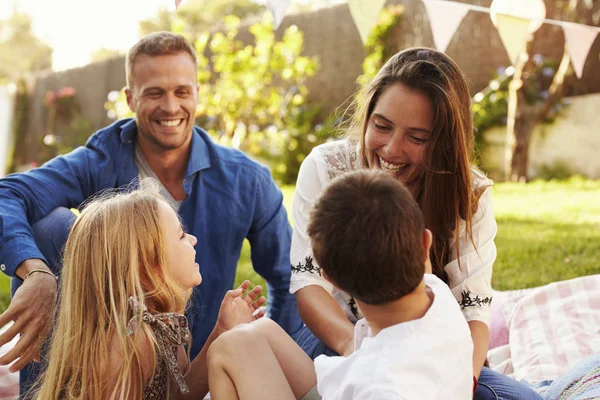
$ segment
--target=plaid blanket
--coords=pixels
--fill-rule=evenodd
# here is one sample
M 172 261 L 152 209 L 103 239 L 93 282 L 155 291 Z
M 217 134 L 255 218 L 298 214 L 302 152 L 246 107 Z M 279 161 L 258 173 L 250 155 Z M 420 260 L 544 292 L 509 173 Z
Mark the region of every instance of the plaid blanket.
M 520 380 L 525 380 L 532 383 L 548 380 L 554 380 L 575 364 L 600 351 L 600 275 L 592 275 L 553 283 L 538 288 L 509 292 L 498 292 L 499 297 L 495 296 L 494 301 L 499 300 L 492 317 L 491 330 L 491 349 L 488 355 L 491 368 Z M 506 343 L 502 342 L 503 337 L 507 338 Z M 504 329 L 505 334 L 497 334 Z

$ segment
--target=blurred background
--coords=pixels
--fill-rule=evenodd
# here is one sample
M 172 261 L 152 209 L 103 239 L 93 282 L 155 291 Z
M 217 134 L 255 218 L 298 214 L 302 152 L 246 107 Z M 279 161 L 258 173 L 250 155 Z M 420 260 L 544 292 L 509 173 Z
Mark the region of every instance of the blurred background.
M 124 99 L 126 50 L 142 36 L 155 31 L 167 30 L 183 34 L 195 44 L 199 57 L 200 96 L 196 121 L 219 143 L 241 149 L 251 157 L 269 166 L 276 181 L 281 185 L 289 212 L 299 165 L 315 145 L 341 136 L 337 129 L 357 87 L 371 79 L 386 59 L 398 51 L 413 46 L 435 47 L 431 12 L 421 0 L 387 0 L 362 38 L 348 0 L 291 0 L 281 21 L 275 21 L 264 0 L 186 0 L 177 7 L 173 0 L 52 0 L 3 0 L 0 4 L 0 176 L 29 169 L 85 143 L 90 134 L 120 118 L 131 116 Z M 600 38 L 593 39 L 579 72 L 574 69 L 562 26 L 545 22 L 523 45 L 524 57 L 513 60 L 506 39 L 487 13 L 470 10 L 449 36 L 446 53 L 455 60 L 469 80 L 477 147 L 475 164 L 496 181 L 494 192 L 499 231 L 497 239 L 498 253 L 493 283 L 497 290 L 533 287 L 561 279 L 600 273 Z M 600 2 L 593 0 L 544 0 L 547 19 L 585 24 L 587 31 L 600 26 Z M 250 278 L 259 283 L 250 265 L 247 245 L 241 257 L 239 279 Z M 7 278 L 0 275 L 0 309 L 5 309 L 8 299 Z M 488 8 L 492 0 L 464 0 L 457 3 Z M 512 111 L 508 110 L 509 98 L 517 99 Z

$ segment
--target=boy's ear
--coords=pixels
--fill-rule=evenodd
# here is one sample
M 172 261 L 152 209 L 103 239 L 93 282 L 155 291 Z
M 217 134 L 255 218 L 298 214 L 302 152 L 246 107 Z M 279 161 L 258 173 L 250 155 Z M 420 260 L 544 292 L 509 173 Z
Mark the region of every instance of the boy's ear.
M 424 229 L 422 236 L 422 243 L 424 254 L 424 262 L 425 262 L 429 261 L 430 255 L 430 248 L 432 244 L 432 232 L 428 229 Z

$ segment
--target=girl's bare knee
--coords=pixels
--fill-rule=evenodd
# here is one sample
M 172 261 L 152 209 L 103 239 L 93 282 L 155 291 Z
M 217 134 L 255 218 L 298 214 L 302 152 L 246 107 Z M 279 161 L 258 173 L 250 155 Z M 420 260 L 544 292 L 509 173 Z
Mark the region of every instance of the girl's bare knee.
M 207 363 L 214 364 L 221 362 L 225 362 L 232 358 L 239 359 L 240 354 L 246 353 L 254 347 L 252 346 L 262 339 L 264 340 L 259 330 L 249 324 L 242 324 L 220 335 L 211 345 L 207 353 Z

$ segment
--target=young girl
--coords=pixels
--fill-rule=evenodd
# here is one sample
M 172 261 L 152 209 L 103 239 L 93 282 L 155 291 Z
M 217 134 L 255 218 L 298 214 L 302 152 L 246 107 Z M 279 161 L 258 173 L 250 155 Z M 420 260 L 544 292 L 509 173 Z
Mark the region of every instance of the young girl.
M 189 331 L 184 312 L 193 287 L 201 283 L 200 267 L 195 262 L 195 237 L 186 233 L 175 211 L 158 193 L 158 188 L 152 182 L 144 181 L 141 189 L 130 193 L 104 196 L 89 203 L 74 224 L 65 247 L 58 321 L 53 335 L 46 373 L 35 391 L 38 399 L 161 399 L 188 393 L 201 398 L 207 393 L 206 349 L 219 334 L 240 323 L 249 322 L 263 315 L 254 313 L 265 301 L 264 297 L 257 298 L 261 289 L 258 285 L 246 295 L 241 295 L 251 285 L 248 281 L 225 295 L 216 326 L 204 349 L 189 366 L 184 347 L 189 344 Z
M 469 90 L 466 79 L 455 63 L 445 54 L 427 48 L 411 48 L 396 54 L 383 66 L 374 79 L 356 98 L 346 140 L 327 143 L 315 148 L 302 164 L 297 183 L 292 212 L 294 223 L 291 254 L 292 269 L 291 292 L 296 294 L 299 311 L 306 326 L 295 339 L 312 359 L 321 354 L 349 355 L 353 350 L 353 326 L 362 316 L 353 298 L 325 281 L 320 273 L 320 267 L 314 260 L 306 229 L 309 213 L 315 200 L 332 179 L 346 172 L 362 168 L 382 169 L 406 185 L 419 205 L 427 228 L 433 232 L 433 242 L 430 254 L 432 272 L 449 285 L 469 325 L 474 345 L 473 370 L 480 383 L 475 398 L 495 398 L 494 390 L 504 399 L 539 399 L 535 393 L 517 382 L 483 367 L 488 347 L 490 303 L 492 299 L 491 276 L 496 253 L 494 241 L 497 229 L 490 190 L 492 183 L 472 166 L 474 142 Z

